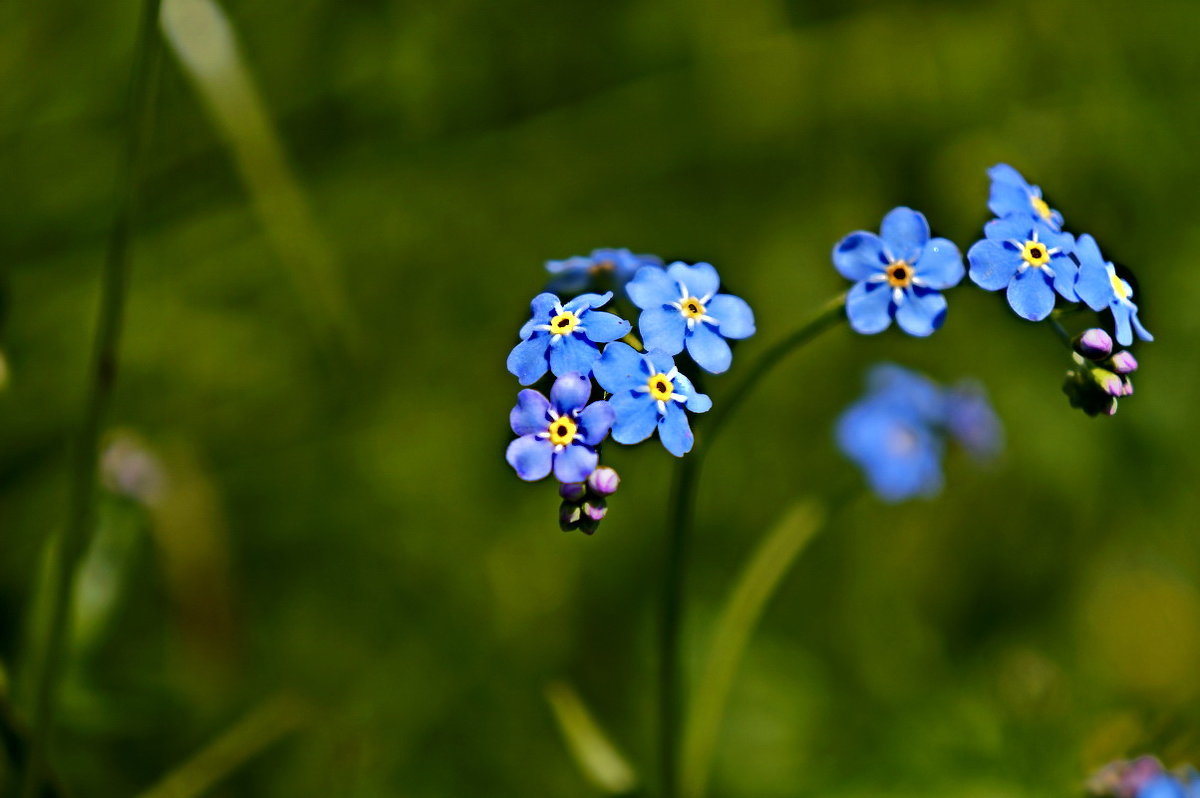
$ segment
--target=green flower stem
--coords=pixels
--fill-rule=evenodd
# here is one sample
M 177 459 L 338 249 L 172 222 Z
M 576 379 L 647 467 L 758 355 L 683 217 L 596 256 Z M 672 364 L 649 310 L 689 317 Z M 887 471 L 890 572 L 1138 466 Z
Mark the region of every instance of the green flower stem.
M 74 440 L 70 476 L 70 494 L 66 524 L 48 543 L 49 568 L 43 587 L 46 591 L 45 626 L 34 640 L 35 652 L 31 665 L 33 699 L 30 750 L 22 777 L 22 797 L 29 798 L 39 795 L 46 770 L 46 754 L 54 718 L 56 690 L 63 668 L 72 591 L 76 569 L 89 543 L 94 522 L 94 504 L 100 433 L 115 381 L 118 348 L 129 263 L 128 254 L 142 165 L 150 134 L 154 88 L 160 54 L 157 24 L 161 0 L 144 0 L 131 75 L 126 153 L 116 193 L 116 212 L 102 275 L 100 302 L 83 417 Z
M 683 689 L 680 668 L 680 635 L 683 619 L 683 600 L 686 551 L 693 521 L 695 492 L 703 457 L 727 421 L 759 384 L 787 354 L 801 347 L 844 318 L 845 293 L 830 301 L 810 320 L 761 354 L 741 381 L 725 398 L 703 429 L 706 437 L 698 437 L 693 451 L 678 462 L 670 502 L 671 514 L 668 520 L 668 535 L 664 566 L 660 629 L 659 700 L 660 781 L 662 798 L 676 798 L 679 793 L 679 741 L 682 717 Z

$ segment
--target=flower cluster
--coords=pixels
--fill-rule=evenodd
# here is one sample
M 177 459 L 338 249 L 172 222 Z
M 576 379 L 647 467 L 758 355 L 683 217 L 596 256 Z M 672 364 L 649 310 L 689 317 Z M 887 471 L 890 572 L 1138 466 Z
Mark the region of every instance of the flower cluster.
M 1137 361 L 1131 352 L 1124 350 L 1113 352 L 1113 340 L 1104 329 L 1093 328 L 1083 332 L 1072 341 L 1074 366 L 1067 372 L 1063 387 L 1072 407 L 1079 408 L 1089 415 L 1112 415 L 1116 413 L 1119 397 L 1133 395 L 1133 386 L 1130 376 L 1138 367 Z
M 520 329 L 520 341 L 508 355 L 507 368 L 523 386 L 532 386 L 550 374 L 556 377 L 547 395 L 530 387 L 520 392 L 510 416 L 511 429 L 518 437 L 509 444 L 506 458 L 521 479 L 534 482 L 552 474 L 561 484 L 560 526 L 592 533 L 607 512 L 606 499 L 616 488 L 616 471 L 599 465 L 601 444 L 610 435 L 619 444 L 636 444 L 657 434 L 662 445 L 674 456 L 684 456 L 695 445 L 688 414 L 706 412 L 713 403 L 692 382 L 693 366 L 713 374 L 725 372 L 732 364 L 732 342 L 755 334 L 754 316 L 746 301 L 720 290 L 720 277 L 712 264 L 675 262 L 663 267 L 661 259 L 620 250 L 595 250 L 590 257 L 548 262 L 547 269 L 555 276 L 550 285 L 560 292 L 594 289 L 611 285 L 624 293 L 614 302 L 613 291 L 582 293 L 568 299 L 550 291 L 534 297 L 530 317 Z M 627 300 L 638 315 L 637 330 L 618 314 L 599 309 Z M 685 351 L 689 361 L 675 362 Z
M 852 232 L 836 243 L 831 257 L 838 272 L 853 283 L 845 299 L 846 317 L 853 330 L 865 334 L 881 333 L 894 321 L 906 334 L 922 337 L 933 334 L 945 320 L 948 305 L 942 292 L 957 285 L 967 273 L 975 284 L 989 291 L 1005 291 L 1009 306 L 1024 319 L 1041 322 L 1055 313 L 1060 299 L 1071 304 L 1056 311 L 1060 315 L 1087 307 L 1097 313 L 1111 313 L 1113 334 L 1119 344 L 1129 347 L 1135 339 L 1154 340 L 1138 317 L 1133 288 L 1102 255 L 1094 237 L 1084 234 L 1077 239 L 1063 228 L 1063 215 L 1049 206 L 1038 186 L 1028 183 L 1017 170 L 1003 163 L 989 169 L 991 184 L 988 208 L 996 216 L 983 226 L 984 238 L 974 243 L 967 252 L 968 270 L 956 245 L 948 239 L 932 237 L 924 214 L 906 207 L 897 207 L 884 216 L 879 234 L 861 231 Z M 1077 386 L 1068 391 L 1072 404 L 1094 414 L 1093 406 L 1115 411 L 1116 403 L 1093 401 L 1084 395 L 1092 392 L 1086 371 L 1074 370 Z M 1101 389 L 1113 386 L 1111 379 Z M 1057 317 L 1052 322 L 1061 330 Z
M 945 389 L 923 376 L 895 365 L 882 364 L 874 367 L 868 375 L 866 395 L 842 414 L 838 422 L 836 432 L 837 443 L 844 454 L 862 468 L 873 491 L 885 501 L 897 502 L 919 496 L 931 497 L 940 492 L 943 483 L 942 464 L 946 441 L 951 439 L 976 458 L 983 459 L 996 455 L 1002 444 L 1002 427 L 981 389 L 970 382 Z
M 1150 756 L 1143 756 L 1131 761 L 1120 761 L 1109 764 L 1092 776 L 1088 783 L 1089 791 L 1096 795 L 1118 798 L 1200 798 L 1200 775 L 1193 767 L 1184 767 L 1174 772 L 1166 770 L 1157 758 Z

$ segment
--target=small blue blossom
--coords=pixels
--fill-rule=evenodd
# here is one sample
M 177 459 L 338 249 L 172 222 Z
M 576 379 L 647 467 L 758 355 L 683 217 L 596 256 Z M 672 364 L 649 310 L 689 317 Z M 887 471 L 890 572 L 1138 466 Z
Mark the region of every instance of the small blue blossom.
M 958 284 L 965 273 L 961 253 L 952 242 L 944 238 L 930 238 L 929 224 L 921 213 L 905 207 L 897 207 L 884 216 L 880 235 L 863 231 L 851 232 L 834 247 L 832 256 L 835 267 L 846 278 L 855 282 L 846 299 L 846 313 L 851 327 L 861 334 L 881 333 L 895 320 L 904 331 L 915 336 L 928 336 L 941 326 L 945 318 L 947 302 L 940 292 Z
M 691 382 L 676 368 L 672 356 L 658 349 L 640 353 L 627 344 L 617 342 L 607 346 L 600 360 L 595 364 L 594 371 L 597 382 L 612 395 L 609 400 L 616 417 L 612 432 L 613 439 L 622 444 L 638 443 L 648 438 L 657 428 L 662 445 L 675 456 L 682 456 L 692 449 L 694 441 L 685 409 L 692 412 L 707 412 L 712 404 L 708 396 L 697 392 Z
M 557 293 L 573 293 L 587 288 L 594 280 L 609 276 L 615 288 L 620 289 L 631 279 L 641 267 L 647 265 L 662 266 L 662 258 L 648 254 L 635 254 L 627 249 L 602 248 L 593 250 L 589 256 L 575 256 L 562 260 L 547 261 L 546 270 L 555 276 L 548 289 Z
M 1063 217 L 1059 212 L 1049 207 L 1043 198 L 1040 187 L 1029 184 L 1017 170 L 1006 164 L 1000 163 L 988 170 L 991 183 L 988 207 L 999 218 L 1014 215 L 1033 218 L 1044 223 L 1056 232 L 1062 229 Z
M 1049 315 L 1055 305 L 1055 291 L 1070 302 L 1078 301 L 1074 287 L 1078 269 L 1071 255 L 1074 249 L 1074 240 L 1070 234 L 1056 231 L 1045 223 L 1031 217 L 1013 215 L 988 222 L 984 228 L 986 238 L 976 242 L 967 253 L 970 279 L 986 290 L 995 291 L 1006 288 L 1008 302 L 1017 314 L 1029 320 L 1040 321 Z
M 552 472 L 562 483 L 581 483 L 597 468 L 598 456 L 595 448 L 608 434 L 615 417 L 613 408 L 604 400 L 588 403 L 592 390 L 592 380 L 578 372 L 571 372 L 559 377 L 552 386 L 549 400 L 536 390 L 528 389 L 519 392 L 517 404 L 510 413 L 510 427 L 519 437 L 511 442 L 505 457 L 521 479 L 529 481 L 540 480 Z
M 521 385 L 530 385 L 542 377 L 548 369 L 557 377 L 575 371 L 587 375 L 600 355 L 597 344 L 610 342 L 625 336 L 630 330 L 632 325 L 613 314 L 594 310 L 612 299 L 612 291 L 602 295 L 591 293 L 578 296 L 563 305 L 555 294 L 541 293 L 531 303 L 532 317 L 520 330 L 521 341 L 510 353 L 507 360 L 507 369 L 517 377 Z
M 685 348 L 697 364 L 710 373 L 722 373 L 730 367 L 732 354 L 726 339 L 743 339 L 755 334 L 754 316 L 748 304 L 736 296 L 718 293 L 719 277 L 715 268 L 707 263 L 688 264 L 675 262 L 665 269 L 643 267 L 626 287 L 627 295 L 640 308 L 639 331 L 648 350 L 659 350 L 669 355 L 679 354 Z
M 894 365 L 884 364 L 874 367 L 869 374 L 867 395 L 847 410 L 839 419 L 836 431 L 837 442 L 843 453 L 862 468 L 872 489 L 885 501 L 896 502 L 919 496 L 930 497 L 940 492 L 943 483 L 942 460 L 947 438 L 953 438 L 971 454 L 981 458 L 995 455 L 1001 446 L 1002 428 L 980 389 L 970 384 L 945 389 L 923 376 Z
M 1119 277 L 1112 263 L 1105 260 L 1092 236 L 1084 234 L 1076 241 L 1076 255 L 1080 264 L 1078 277 L 1075 288 L 1079 298 L 1095 311 L 1111 308 L 1116 327 L 1116 339 L 1123 347 L 1132 344 L 1134 331 L 1139 339 L 1153 342 L 1153 337 L 1138 320 L 1138 306 L 1132 300 L 1133 292 L 1128 282 Z

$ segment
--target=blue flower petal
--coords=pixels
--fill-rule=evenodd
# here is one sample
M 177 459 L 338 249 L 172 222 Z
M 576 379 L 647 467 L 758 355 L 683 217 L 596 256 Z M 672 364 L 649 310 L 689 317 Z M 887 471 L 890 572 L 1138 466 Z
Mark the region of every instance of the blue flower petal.
M 717 271 L 711 264 L 702 262 L 691 265 L 681 262 L 673 262 L 667 269 L 667 274 L 672 280 L 682 284 L 690 295 L 699 298 L 711 297 L 716 293 L 719 287 L 719 277 Z M 680 298 L 678 294 L 670 301 L 676 301 Z
M 613 295 L 611 290 L 603 294 L 591 293 L 582 294 L 572 299 L 568 302 L 564 304 L 564 310 L 577 314 L 590 309 L 600 307 L 604 305 L 611 300 Z
M 1040 321 L 1046 318 L 1053 309 L 1055 301 L 1054 291 L 1051 286 L 1051 278 L 1040 269 L 1028 268 L 1019 272 L 1015 278 L 1008 286 L 1007 296 L 1010 306 L 1022 317 L 1032 321 Z
M 857 332 L 864 334 L 874 334 L 882 331 L 890 325 L 891 321 L 890 313 L 892 290 L 886 283 L 879 282 L 871 283 L 860 282 L 853 286 L 847 297 L 846 304 L 846 313 L 851 327 Z
M 583 443 L 592 446 L 599 444 L 608 434 L 615 421 L 615 412 L 608 401 L 601 400 L 593 403 L 583 410 L 578 418 L 579 432 L 583 437 Z
M 1105 261 L 1094 239 L 1088 234 L 1079 236 L 1076 253 L 1081 263 L 1074 288 L 1078 297 L 1093 310 L 1098 312 L 1109 306 L 1116 296 Z
M 1035 212 L 1030 200 L 1030 192 L 1028 187 L 1015 185 L 1008 183 L 993 183 L 990 192 L 988 207 L 996 216 L 1001 217 L 1012 214 L 1018 214 L 1033 217 Z
M 697 324 L 686 337 L 687 350 L 695 362 L 702 368 L 714 374 L 722 373 L 729 369 L 732 359 L 732 353 L 729 345 L 709 324 L 701 322 Z
M 719 333 L 725 338 L 739 340 L 752 336 L 756 331 L 753 312 L 745 301 L 738 297 L 727 294 L 718 294 L 706 305 L 706 314 L 717 320 Z
M 1070 257 L 1056 253 L 1051 260 L 1049 264 L 1054 273 L 1054 289 L 1065 299 L 1072 302 L 1078 301 L 1075 287 L 1078 274 L 1078 268 Z
M 553 374 L 560 376 L 573 372 L 578 372 L 582 374 L 589 374 L 596 360 L 601 356 L 597 347 L 577 334 L 570 334 L 561 337 L 560 341 L 556 344 L 552 343 L 549 347 L 550 368 Z
M 914 263 L 920 256 L 925 245 L 929 241 L 930 232 L 929 225 L 923 214 L 903 206 L 892 210 L 884 217 L 881 228 L 881 237 L 893 260 L 903 260 L 910 264 Z
M 832 258 L 835 267 L 842 276 L 852 281 L 864 281 L 877 274 L 882 273 L 888 261 L 883 252 L 883 241 L 875 234 L 863 231 L 857 231 L 849 234 L 839 241 L 833 249 Z
M 554 455 L 553 469 L 556 479 L 564 483 L 575 483 L 584 481 L 595 469 L 598 463 L 598 454 L 589 447 L 577 444 L 567 445 L 562 451 Z
M 569 413 L 584 406 L 590 397 L 592 389 L 591 380 L 581 372 L 571 371 L 558 377 L 551 388 L 550 401 L 556 411 L 560 414 Z
M 547 323 L 559 300 L 557 296 L 551 293 L 542 293 L 533 298 L 531 305 L 531 318 L 525 322 L 519 333 L 519 337 L 523 340 L 533 334 L 536 326 Z
M 913 266 L 915 276 L 920 279 L 922 285 L 932 289 L 943 290 L 956 286 L 962 279 L 965 273 L 962 255 L 957 246 L 947 239 L 938 237 L 930 240 L 923 249 L 921 256 Z
M 1022 242 L 1030 239 L 1034 229 L 1034 221 L 1027 217 L 1013 215 L 998 219 L 993 219 L 984 225 L 984 234 L 987 239 L 999 242 L 1015 240 Z
M 519 392 L 516 406 L 510 411 L 510 424 L 512 431 L 518 435 L 528 435 L 543 431 L 548 427 L 549 417 L 547 413 L 550 403 L 539 391 L 528 389 Z
M 549 440 L 539 439 L 532 435 L 525 435 L 512 441 L 507 448 L 506 455 L 507 462 L 514 468 L 520 478 L 527 481 L 534 481 L 542 479 L 550 473 L 552 465 L 553 447 Z
M 675 391 L 687 397 L 685 405 L 689 411 L 697 413 L 707 412 L 712 406 L 712 400 L 705 394 L 697 392 L 693 384 L 687 377 L 680 373 L 674 379 Z
M 617 394 L 644 385 L 646 380 L 650 375 L 644 372 L 643 357 L 630 346 L 622 342 L 613 342 L 606 346 L 600 360 L 593 365 L 593 373 L 597 381 L 604 389 L 613 394 Z
M 1005 163 L 998 163 L 988 169 L 987 173 L 990 180 L 998 183 L 1014 185 L 1028 191 L 1029 185 L 1020 173 L 1013 167 Z
M 548 370 L 546 351 L 549 345 L 549 333 L 539 332 L 517 345 L 510 353 L 507 359 L 507 370 L 515 376 L 521 385 L 529 385 L 537 381 Z
M 1139 338 L 1144 341 L 1153 342 L 1154 338 L 1142 324 L 1139 319 L 1137 311 L 1133 310 L 1130 317 L 1133 326 Z
M 658 422 L 659 438 L 665 448 L 677 457 L 681 457 L 692 449 L 694 442 L 694 437 L 688 421 L 686 412 L 677 403 L 668 402 L 665 415 Z
M 653 434 L 657 423 L 658 413 L 654 400 L 647 394 L 635 395 L 628 392 L 614 395 L 609 401 L 616 417 L 612 430 L 612 438 L 619 443 L 630 444 L 641 442 Z
M 967 256 L 970 266 L 969 274 L 972 281 L 986 290 L 997 291 L 1009 285 L 1021 262 L 1020 254 L 996 240 L 986 239 L 975 242 L 970 249 Z
M 1115 323 L 1115 336 L 1119 344 L 1123 346 L 1128 346 L 1132 344 L 1133 340 L 1131 325 L 1131 318 L 1132 312 L 1128 305 L 1119 302 L 1112 305 L 1112 312 Z
M 896 321 L 903 330 L 913 336 L 924 337 L 931 334 L 943 324 L 948 304 L 942 294 L 932 291 L 923 294 L 910 290 L 905 293 L 902 301 L 896 308 Z
M 626 292 L 632 302 L 638 307 L 644 309 L 655 308 L 670 304 L 679 300 L 679 289 L 663 268 L 647 266 L 638 270 L 634 277 L 626 286 Z
M 646 364 L 645 368 L 649 369 L 647 376 L 653 373 L 669 373 L 671 369 L 675 367 L 674 360 L 671 354 L 659 349 L 652 348 L 648 348 L 642 357 Z
M 683 350 L 686 330 L 686 320 L 679 310 L 673 307 L 656 306 L 643 310 L 639 318 L 639 331 L 646 349 L 658 349 L 673 355 Z
M 617 340 L 628 334 L 631 329 L 631 324 L 612 313 L 593 310 L 585 313 L 582 317 L 582 322 L 587 338 L 596 343 L 605 343 Z

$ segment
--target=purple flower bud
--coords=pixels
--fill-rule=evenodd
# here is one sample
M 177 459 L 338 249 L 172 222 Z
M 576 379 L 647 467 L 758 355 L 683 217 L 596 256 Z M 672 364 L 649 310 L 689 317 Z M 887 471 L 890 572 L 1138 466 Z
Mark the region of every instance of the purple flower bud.
M 576 483 L 560 483 L 559 490 L 560 497 L 568 502 L 577 502 L 583 499 L 586 493 L 586 487 L 584 483 L 580 482 Z
M 607 466 L 598 466 L 588 478 L 587 485 L 593 493 L 599 496 L 607 496 L 616 492 L 620 483 L 620 476 L 616 470 Z
M 1096 361 L 1107 358 L 1112 353 L 1113 341 L 1107 332 L 1099 328 L 1090 328 L 1074 339 L 1073 346 L 1075 351 L 1086 358 Z
M 1093 368 L 1090 372 L 1092 379 L 1101 390 L 1109 396 L 1116 397 L 1124 395 L 1124 390 L 1121 377 L 1108 370 L 1100 368 Z
M 1136 359 L 1130 351 L 1123 350 L 1113 354 L 1110 364 L 1112 370 L 1119 374 L 1128 374 L 1137 370 L 1138 364 Z
M 565 501 L 561 503 L 559 510 L 559 522 L 561 531 L 569 531 L 578 528 L 583 518 L 581 505 L 574 503 Z
M 604 519 L 607 511 L 606 502 L 603 498 L 590 499 L 582 504 L 582 509 L 583 515 L 589 519 L 598 522 Z
M 1134 392 L 1132 381 L 1127 377 L 1122 377 L 1122 396 L 1131 396 Z

